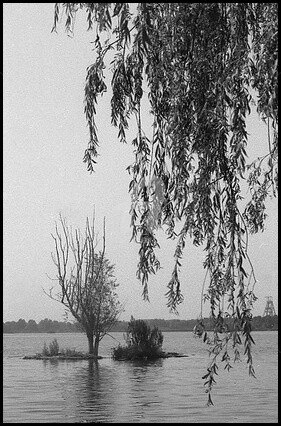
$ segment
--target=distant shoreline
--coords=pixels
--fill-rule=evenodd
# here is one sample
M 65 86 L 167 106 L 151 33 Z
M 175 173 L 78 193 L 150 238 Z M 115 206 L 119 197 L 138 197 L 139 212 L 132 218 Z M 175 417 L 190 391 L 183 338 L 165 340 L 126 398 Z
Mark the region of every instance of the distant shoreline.
M 26 333 L 48 333 L 52 334 L 57 333 L 82 333 L 78 323 L 62 322 L 45 318 L 46 319 L 40 321 L 38 324 L 33 320 L 26 321 L 20 318 L 17 322 L 11 321 L 3 322 L 3 334 Z M 163 332 L 179 332 L 177 331 L 187 332 L 192 331 L 197 323 L 197 319 L 188 320 L 170 319 L 172 320 L 158 319 L 145 319 L 144 321 L 151 327 L 156 327 Z M 252 318 L 252 331 L 278 331 L 278 315 L 272 316 L 257 316 Z M 127 332 L 128 321 L 118 321 L 109 332 Z M 212 331 L 212 321 L 209 317 L 203 319 L 206 331 Z M 231 319 L 226 319 L 225 323 L 231 327 Z
M 6 335 L 15 334 L 51 334 L 47 332 L 3 332 L 3 336 L 5 333 Z M 74 331 L 75 332 L 71 331 L 67 332 L 55 332 L 52 334 L 81 334 L 84 332 Z M 194 332 L 191 330 L 183 330 L 185 329 L 179 330 L 167 330 L 163 329 L 165 330 L 161 330 L 161 332 Z M 255 329 L 256 330 L 252 330 L 252 332 L 259 332 L 278 331 L 278 329 L 263 329 L 259 330 Z M 113 331 L 110 333 L 125 333 L 122 331 Z M 211 330 L 205 330 L 208 332 L 213 331 Z

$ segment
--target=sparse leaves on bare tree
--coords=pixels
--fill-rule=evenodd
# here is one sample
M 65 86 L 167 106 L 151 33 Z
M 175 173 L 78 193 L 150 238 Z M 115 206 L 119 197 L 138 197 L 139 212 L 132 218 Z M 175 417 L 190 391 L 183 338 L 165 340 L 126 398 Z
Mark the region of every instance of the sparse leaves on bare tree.
M 55 233 L 51 235 L 54 241 L 55 252 L 51 255 L 57 271 L 56 281 L 58 282 L 58 286 L 51 288 L 48 294 L 49 297 L 63 304 L 78 322 L 87 336 L 89 345 L 89 353 L 98 356 L 98 349 L 100 340 L 108 333 L 110 329 L 117 320 L 123 308 L 118 299 L 116 289 L 118 285 L 114 276 L 114 267 L 105 256 L 105 219 L 104 224 L 102 243 L 102 250 L 97 250 L 98 243 L 94 225 L 95 222 L 94 217 L 92 223 L 87 218 L 84 236 L 78 228 L 73 232 L 67 224 L 66 220 L 60 216 L 59 224 L 55 225 Z

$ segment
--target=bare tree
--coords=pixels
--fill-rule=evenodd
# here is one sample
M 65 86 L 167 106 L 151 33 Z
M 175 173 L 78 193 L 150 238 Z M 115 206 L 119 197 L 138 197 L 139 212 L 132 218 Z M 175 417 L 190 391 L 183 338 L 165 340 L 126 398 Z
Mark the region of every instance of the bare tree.
M 100 341 L 108 332 L 116 321 L 123 308 L 119 301 L 115 290 L 118 285 L 114 276 L 114 267 L 105 256 L 105 218 L 103 224 L 102 250 L 96 251 L 98 244 L 98 236 L 95 232 L 95 218 L 93 214 L 92 225 L 87 217 L 84 238 L 79 229 L 72 230 L 67 224 L 66 220 L 60 215 L 59 226 L 56 222 L 55 233 L 51 234 L 53 238 L 55 247 L 55 252 L 51 254 L 52 258 L 57 270 L 56 280 L 59 285 L 59 291 L 54 295 L 54 285 L 47 294 L 50 298 L 63 304 L 78 322 L 87 336 L 89 348 L 89 353 L 97 357 Z

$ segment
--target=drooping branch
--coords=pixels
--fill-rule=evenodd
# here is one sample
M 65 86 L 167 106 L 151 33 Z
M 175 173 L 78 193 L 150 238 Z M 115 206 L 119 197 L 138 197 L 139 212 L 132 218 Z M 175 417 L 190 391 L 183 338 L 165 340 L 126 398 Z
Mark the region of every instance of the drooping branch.
M 216 226 L 216 215 L 224 212 L 232 238 L 231 248 L 240 231 L 233 212 L 238 211 L 240 186 L 238 176 L 244 177 L 246 169 L 246 154 L 247 142 L 246 117 L 250 112 L 250 103 L 253 99 L 252 90 L 258 94 L 258 112 L 264 120 L 271 120 L 274 131 L 274 155 L 270 145 L 271 173 L 265 173 L 264 185 L 253 191 L 252 199 L 246 207 L 244 215 L 246 225 L 253 231 L 262 229 L 265 217 L 263 205 L 271 182 L 274 192 L 276 183 L 273 172 L 276 168 L 277 112 L 276 96 L 277 60 L 276 47 L 277 43 L 276 4 L 199 4 L 168 3 L 137 4 L 132 14 L 128 3 L 85 4 L 75 3 L 61 5 L 55 4 L 54 31 L 57 26 L 60 11 L 64 12 L 66 17 L 65 26 L 68 32 L 72 32 L 75 16 L 79 9 L 87 9 L 88 29 L 96 29 L 96 62 L 88 69 L 85 91 L 85 111 L 90 133 L 90 144 L 84 159 L 90 171 L 97 153 L 96 148 L 98 144 L 95 121 L 97 99 L 106 89 L 103 71 L 107 54 L 114 49 L 116 53 L 112 62 L 112 124 L 119 127 L 119 139 L 125 142 L 125 132 L 132 114 L 136 114 L 138 133 L 133 142 L 135 149 L 135 162 L 129 169 L 133 176 L 130 186 L 132 197 L 132 237 L 141 243 L 137 276 L 142 280 L 144 297 L 148 298 L 147 286 L 148 276 L 160 267 L 154 251 L 158 245 L 155 235 L 155 228 L 164 225 L 168 226 L 168 236 L 176 236 L 174 229 L 177 222 L 187 218 L 180 234 L 175 261 L 175 266 L 167 295 L 171 309 L 175 309 L 180 300 L 179 262 L 186 235 L 190 233 L 195 244 L 207 243 L 210 249 L 214 231 L 221 234 L 216 241 L 223 241 L 227 226 Z M 141 103 L 144 92 L 144 84 L 146 84 L 154 125 L 152 142 L 144 134 L 141 116 Z M 224 184 L 222 190 L 228 195 L 224 206 L 217 202 L 217 190 L 211 191 L 209 186 L 221 179 Z M 155 196 L 154 182 L 158 179 L 163 189 L 163 199 L 158 208 L 159 199 Z M 260 169 L 255 167 L 250 182 L 257 183 Z M 212 254 L 226 252 L 222 246 Z M 114 42 L 109 42 L 109 34 L 114 36 Z M 216 203 L 220 209 L 220 213 L 216 212 Z M 103 42 L 102 35 L 107 35 Z
M 235 359 L 239 356 L 240 332 L 245 336 L 245 349 L 251 371 L 251 307 L 255 298 L 253 291 L 256 279 L 248 251 L 248 234 L 264 229 L 266 198 L 277 194 L 278 158 L 277 144 L 278 138 L 278 34 L 277 3 L 138 3 L 132 14 L 128 3 L 85 4 L 75 3 L 55 7 L 55 29 L 60 8 L 66 12 L 66 29 L 71 32 L 75 15 L 80 8 L 87 10 L 90 29 L 96 28 L 96 60 L 87 73 L 85 91 L 85 112 L 90 134 L 90 141 L 84 157 L 88 170 L 93 171 L 97 153 L 98 139 L 95 119 L 98 97 L 106 91 L 106 79 L 104 75 L 109 52 L 114 53 L 110 66 L 113 72 L 112 76 L 111 123 L 119 129 L 118 137 L 122 143 L 126 141 L 126 131 L 135 116 L 137 132 L 132 144 L 136 160 L 127 168 L 132 178 L 130 183 L 132 239 L 140 245 L 137 275 L 143 285 L 143 297 L 148 300 L 148 278 L 161 267 L 155 253 L 159 245 L 155 233 L 160 228 L 166 228 L 169 238 L 177 239 L 172 276 L 168 283 L 168 306 L 173 312 L 183 300 L 180 283 L 180 268 L 188 235 L 195 246 L 202 246 L 207 254 L 203 265 L 210 280 L 204 297 L 210 304 L 214 327 L 230 314 L 235 324 L 232 335 Z M 256 111 L 261 119 L 268 124 L 268 153 L 261 158 L 247 160 L 248 146 L 247 119 L 255 99 Z M 146 136 L 143 115 L 145 102 L 149 105 L 153 130 L 152 139 Z M 242 180 L 247 183 L 251 193 L 246 208 L 242 209 Z M 208 374 L 211 389 L 216 371 L 216 352 Z M 215 330 L 213 350 L 227 349 L 227 341 L 221 347 Z M 109 42 L 109 35 L 114 36 L 114 43 Z M 229 358 L 226 351 L 225 358 L 229 366 Z M 107 37 L 103 44 L 102 36 Z

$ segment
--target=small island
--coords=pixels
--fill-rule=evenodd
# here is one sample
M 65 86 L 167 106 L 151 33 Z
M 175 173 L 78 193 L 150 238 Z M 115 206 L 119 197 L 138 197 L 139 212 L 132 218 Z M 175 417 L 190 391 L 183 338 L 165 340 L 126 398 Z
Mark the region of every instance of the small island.
M 58 355 L 45 355 L 38 353 L 39 354 L 23 356 L 23 359 L 36 360 L 92 360 L 90 359 L 95 360 L 105 358 L 104 356 L 97 356 L 87 353 L 78 353 L 68 354 L 68 355 L 61 353 L 56 354 Z
M 124 346 L 119 345 L 112 350 L 112 358 L 117 361 L 126 361 L 141 360 L 145 361 L 159 359 L 159 358 L 182 357 L 188 357 L 188 355 L 175 352 L 165 352 L 162 350 L 163 338 L 162 332 L 155 327 L 151 330 L 144 320 L 136 320 L 132 317 L 128 325 L 128 329 L 126 337 L 126 345 Z M 59 345 L 55 338 L 49 345 L 48 348 L 45 342 L 42 352 L 32 355 L 24 356 L 23 359 L 46 360 L 96 360 L 109 357 L 107 357 L 89 353 L 78 352 L 70 349 L 60 350 Z
M 96 356 L 88 353 L 75 353 L 67 355 L 63 354 L 64 353 L 59 353 L 56 355 L 49 355 L 49 356 L 38 353 L 39 354 L 31 355 L 27 355 L 23 357 L 23 359 L 28 360 L 97 360 L 106 358 L 110 358 L 112 357 L 104 356 L 99 356 L 101 355 Z M 182 357 L 188 357 L 188 355 L 175 352 L 164 352 L 157 357 L 158 358 Z M 117 360 L 120 361 L 125 361 L 128 359 L 124 358 L 121 358 Z M 145 361 L 152 358 L 143 357 L 142 359 L 144 360 Z M 134 358 L 137 359 L 141 359 L 141 358 Z

